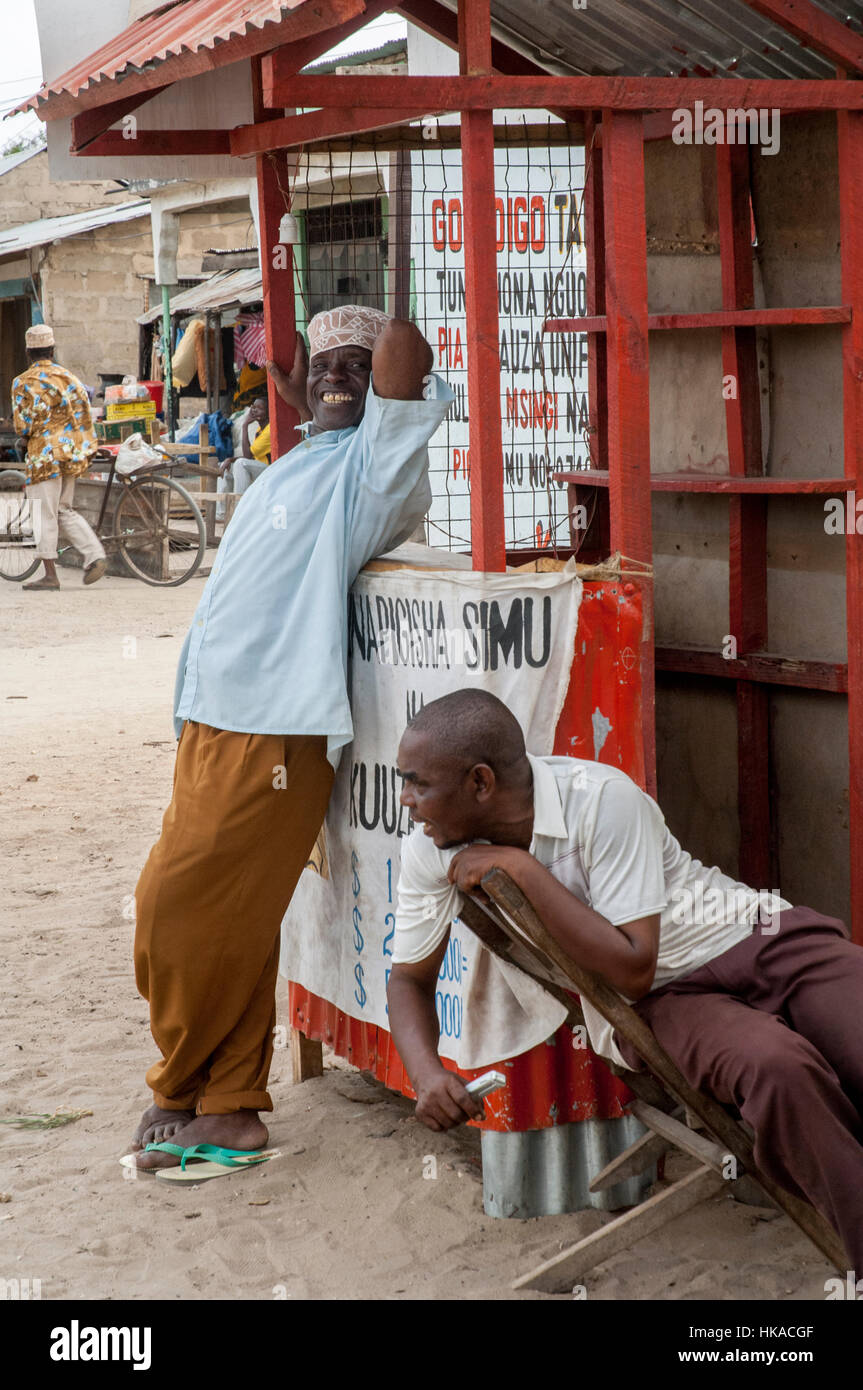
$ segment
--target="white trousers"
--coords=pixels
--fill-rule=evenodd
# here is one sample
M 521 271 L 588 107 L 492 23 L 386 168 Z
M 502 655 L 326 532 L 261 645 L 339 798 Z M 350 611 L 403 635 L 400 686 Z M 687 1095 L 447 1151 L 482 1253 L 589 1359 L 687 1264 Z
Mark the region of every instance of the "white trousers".
M 240 458 L 235 458 L 225 475 L 217 480 L 217 493 L 232 491 L 238 493 L 243 493 L 264 470 L 267 465 L 259 460 Z M 225 503 L 216 503 L 216 515 L 218 519 L 223 519 L 226 511 Z
M 60 536 L 80 552 L 85 567 L 106 554 L 101 542 L 85 519 L 72 509 L 76 476 L 67 475 L 27 485 L 26 492 L 31 505 L 37 558 L 56 561 Z

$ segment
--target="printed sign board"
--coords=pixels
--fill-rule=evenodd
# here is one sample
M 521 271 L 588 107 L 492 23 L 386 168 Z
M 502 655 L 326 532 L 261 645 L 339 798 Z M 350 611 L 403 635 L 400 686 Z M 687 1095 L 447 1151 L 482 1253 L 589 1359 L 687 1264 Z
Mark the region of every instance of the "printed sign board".
M 582 222 L 583 150 L 560 146 L 542 150 L 512 147 L 495 150 L 501 420 L 503 433 L 506 546 L 545 547 L 554 535 L 569 544 L 564 489 L 550 480 L 552 472 L 587 466 L 587 335 L 541 332 L 545 318 L 573 318 L 587 313 L 585 259 Z M 444 375 L 457 394 L 453 409 L 429 445 L 434 499 L 430 513 L 430 544 L 446 546 L 450 537 L 463 542 L 470 534 L 467 362 L 464 260 L 464 224 L 460 153 L 451 149 L 413 154 L 412 187 L 412 243 L 417 321 L 433 347 L 435 370 Z
M 343 752 L 325 824 L 326 875 L 306 869 L 283 922 L 281 973 L 351 1016 L 387 1029 L 386 983 L 391 965 L 401 841 L 414 827 L 407 809 L 400 804 L 401 780 L 395 763 L 399 739 L 410 717 L 431 700 L 465 686 L 477 686 L 499 696 L 522 723 L 530 753 L 550 754 L 569 682 L 582 587 L 573 566 L 549 574 L 494 575 L 462 570 L 369 570 L 361 574 L 350 596 L 349 651 L 355 740 Z M 436 1000 L 441 1029 L 441 1053 L 463 1066 L 473 1065 L 465 1020 L 465 998 L 477 966 L 478 942 L 466 929 L 456 926 L 442 967 Z M 525 1014 L 508 1035 L 482 1041 L 491 1058 L 512 1056 L 543 1040 L 542 1028 Z

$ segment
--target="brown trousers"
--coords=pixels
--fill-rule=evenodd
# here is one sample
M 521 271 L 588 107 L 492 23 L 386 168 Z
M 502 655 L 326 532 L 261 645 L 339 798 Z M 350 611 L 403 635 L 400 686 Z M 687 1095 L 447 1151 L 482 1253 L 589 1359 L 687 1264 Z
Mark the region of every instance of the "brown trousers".
M 252 734 L 228 731 L 189 721 L 183 726 L 175 764 L 172 801 L 164 815 L 161 836 L 151 851 L 136 888 L 135 970 L 139 991 L 150 1004 L 151 1031 L 163 1058 L 146 1073 L 156 1104 L 167 1109 L 195 1109 L 202 1114 L 224 1114 L 240 1109 L 273 1110 L 266 1087 L 272 1055 L 281 922 L 322 823 L 335 775 L 326 757 L 327 737 Z
M 776 934 L 764 934 L 757 925 L 751 936 L 693 972 L 646 996 L 635 1007 L 690 1083 L 737 1109 L 755 1133 L 755 1160 L 762 1170 L 788 1191 L 809 1201 L 832 1225 L 844 1242 L 852 1270 L 863 1276 L 863 948 L 848 941 L 843 923 L 801 906 L 775 917 Z M 621 1053 L 632 1066 L 639 1061 L 629 1045 L 618 1040 Z

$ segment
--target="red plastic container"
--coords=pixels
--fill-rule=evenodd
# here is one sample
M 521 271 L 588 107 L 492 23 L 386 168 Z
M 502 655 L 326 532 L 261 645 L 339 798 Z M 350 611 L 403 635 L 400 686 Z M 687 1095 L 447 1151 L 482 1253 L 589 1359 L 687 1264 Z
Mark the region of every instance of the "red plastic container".
M 148 381 L 141 381 L 139 384 L 146 387 L 151 398 L 155 402 L 157 414 L 161 414 L 163 409 L 164 382 Z

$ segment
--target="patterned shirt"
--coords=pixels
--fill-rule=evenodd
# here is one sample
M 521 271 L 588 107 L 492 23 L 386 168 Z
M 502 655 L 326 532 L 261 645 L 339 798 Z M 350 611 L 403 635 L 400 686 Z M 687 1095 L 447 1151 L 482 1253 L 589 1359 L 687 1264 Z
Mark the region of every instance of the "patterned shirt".
M 49 358 L 38 360 L 12 382 L 13 423 L 16 431 L 28 439 L 26 466 L 28 482 L 35 483 L 60 476 L 78 476 L 88 468 L 90 457 L 98 448 L 86 391 L 81 382 L 66 369 Z

